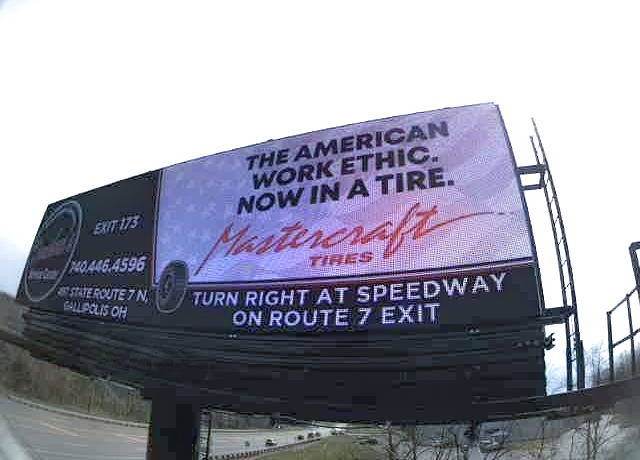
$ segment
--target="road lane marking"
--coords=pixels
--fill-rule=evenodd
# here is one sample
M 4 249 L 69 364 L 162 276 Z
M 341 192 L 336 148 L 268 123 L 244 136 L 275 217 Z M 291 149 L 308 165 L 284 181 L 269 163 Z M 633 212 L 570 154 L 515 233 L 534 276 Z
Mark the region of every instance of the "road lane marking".
M 41 433 L 51 434 L 51 430 L 46 428 L 39 425 L 36 425 L 20 423 L 11 422 L 10 425 L 15 428 L 25 429 L 35 431 Z
M 80 435 L 77 433 L 61 428 L 55 426 L 41 421 L 40 424 L 47 427 L 51 429 L 67 435 L 79 437 Z
M 47 427 L 42 426 L 42 422 L 38 425 L 16 422 L 12 421 L 10 424 L 11 426 L 16 428 L 30 430 L 35 431 L 39 433 L 47 433 L 45 434 L 59 435 L 56 433 L 52 433 L 51 427 L 47 428 Z M 58 431 L 61 429 L 57 429 Z
M 112 432 L 111 434 L 124 438 L 131 441 L 135 443 L 145 443 L 147 442 L 147 438 L 134 437 L 121 433 Z
M 78 437 L 83 435 L 80 433 L 88 433 L 93 434 L 97 431 L 95 429 L 75 427 L 57 427 L 48 423 L 36 420 L 32 417 L 27 417 L 11 415 L 7 417 L 11 426 L 29 429 L 44 433 L 51 433 L 52 428 L 57 431 L 68 429 L 71 431 L 78 433 Z M 132 438 L 138 438 L 140 442 L 147 442 L 147 433 L 139 435 L 131 435 Z M 118 432 L 107 430 L 101 430 L 102 433 L 106 435 L 118 435 Z M 23 420 L 30 423 L 21 422 L 20 420 Z M 45 425 L 49 428 L 46 428 L 42 425 Z
M 7 419 L 12 420 L 25 420 L 33 422 L 34 420 L 38 420 L 40 418 L 31 416 L 26 416 L 15 414 L 4 414 Z

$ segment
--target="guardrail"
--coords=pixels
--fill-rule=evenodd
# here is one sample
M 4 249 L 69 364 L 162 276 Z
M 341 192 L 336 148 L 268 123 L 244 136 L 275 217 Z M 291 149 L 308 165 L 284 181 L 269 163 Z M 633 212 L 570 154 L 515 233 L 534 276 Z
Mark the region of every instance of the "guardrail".
M 10 394 L 6 394 L 8 398 L 16 402 L 32 407 L 47 411 L 82 419 L 84 419 L 106 423 L 142 428 L 148 428 L 148 424 L 144 423 L 121 420 L 104 418 L 55 407 L 36 402 Z
M 29 400 L 12 394 L 6 394 L 7 398 L 19 403 L 32 407 L 51 412 L 55 412 L 64 415 L 101 422 L 148 429 L 149 424 L 145 423 L 114 419 L 110 419 L 106 418 L 64 409 Z M 271 430 L 265 429 L 233 429 L 217 428 L 212 430 L 215 433 L 248 433 L 271 432 Z
M 316 439 L 307 440 L 296 443 L 277 446 L 272 447 L 263 449 L 258 449 L 250 451 L 209 456 L 206 460 L 229 460 L 234 459 L 258 457 L 258 456 L 283 450 L 285 450 L 319 441 L 322 438 L 314 438 Z
M 636 287 L 626 295 L 617 305 L 607 312 L 608 347 L 609 357 L 609 382 L 615 382 L 614 349 L 615 347 L 622 344 L 628 340 L 630 340 L 632 376 L 635 377 L 637 373 L 635 350 L 635 343 L 634 336 L 640 332 L 640 328 L 634 330 L 632 318 L 630 297 L 639 289 Z M 613 312 L 624 304 L 626 304 L 629 330 L 629 335 L 628 335 L 614 343 L 613 338 L 611 316 Z

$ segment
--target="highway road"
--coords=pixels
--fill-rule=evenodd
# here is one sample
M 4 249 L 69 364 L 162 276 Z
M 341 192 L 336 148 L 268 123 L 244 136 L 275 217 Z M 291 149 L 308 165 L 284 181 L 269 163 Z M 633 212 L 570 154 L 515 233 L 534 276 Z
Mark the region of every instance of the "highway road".
M 84 419 L 27 406 L 0 395 L 0 413 L 8 422 L 12 431 L 34 460 L 79 460 L 83 459 L 108 460 L 145 460 L 147 440 L 147 428 L 120 425 Z M 277 430 L 213 430 L 211 455 L 216 455 L 264 448 L 266 439 L 271 438 L 280 445 L 295 443 L 297 434 L 303 434 L 306 438 L 311 429 Z M 329 428 L 313 428 L 325 436 L 329 435 Z M 245 441 L 249 441 L 250 445 L 245 447 Z
M 278 446 L 298 443 L 296 436 L 303 435 L 307 439 L 308 432 L 317 431 L 324 437 L 330 435 L 330 429 L 326 428 L 313 428 L 278 430 L 256 430 L 248 431 L 236 430 L 232 431 L 228 430 L 213 430 L 213 444 L 210 450 L 212 455 L 218 455 L 222 454 L 256 450 L 265 448 L 265 442 L 268 437 L 276 442 Z M 249 446 L 245 446 L 245 441 L 249 441 Z
M 0 394 L 0 416 L 8 422 L 12 432 L 34 460 L 145 460 L 147 432 L 146 427 L 127 426 L 85 419 L 28 406 L 10 399 Z M 294 443 L 298 434 L 306 435 L 311 431 L 319 431 L 323 437 L 330 436 L 330 428 L 305 428 L 303 429 L 271 430 L 214 430 L 210 450 L 210 455 L 216 455 L 263 449 L 267 438 L 271 438 L 280 446 Z M 366 430 L 347 430 L 351 435 L 364 438 L 373 437 L 379 440 L 379 444 L 373 446 L 383 452 L 386 439 L 383 430 L 373 428 Z M 621 443 L 625 444 L 631 441 L 630 435 L 635 435 L 635 428 L 620 429 L 612 425 L 615 437 L 605 450 L 610 452 L 615 451 L 615 445 Z M 560 459 L 570 458 L 571 442 L 570 433 L 566 432 L 556 442 L 558 450 L 554 457 Z M 474 446 L 470 453 L 470 460 L 482 460 L 486 457 Z M 505 459 L 521 459 L 523 452 L 511 452 L 504 456 Z M 420 460 L 427 460 L 431 456 L 426 453 L 420 456 Z M 250 445 L 245 447 L 245 441 L 249 441 Z

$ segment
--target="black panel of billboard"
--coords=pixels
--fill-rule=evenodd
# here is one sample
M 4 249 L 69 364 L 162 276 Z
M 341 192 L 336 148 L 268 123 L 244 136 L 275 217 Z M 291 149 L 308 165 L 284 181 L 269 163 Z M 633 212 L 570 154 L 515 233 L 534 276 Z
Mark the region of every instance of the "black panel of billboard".
M 159 172 L 152 172 L 100 188 L 51 205 L 47 209 L 31 249 L 16 299 L 27 305 L 73 316 L 93 317 L 102 321 L 124 322 L 133 324 L 147 321 L 150 305 L 149 296 L 150 274 L 149 266 L 152 254 L 155 201 Z
M 326 365 L 354 352 L 345 344 L 365 342 L 358 359 L 373 363 L 380 373 L 392 365 L 384 358 L 389 349 L 373 343 L 404 336 L 433 340 L 443 353 L 425 369 L 418 385 L 454 387 L 462 368 L 447 361 L 466 349 L 447 345 L 449 338 L 480 325 L 489 337 L 511 337 L 521 324 L 537 337 L 544 332 L 535 322 L 542 308 L 530 225 L 512 152 L 497 105 L 479 104 L 371 121 L 284 138 L 186 162 L 119 182 L 49 205 L 35 238 L 18 291 L 18 301 L 45 315 L 55 312 L 58 322 L 76 322 L 79 331 L 107 336 L 131 347 L 144 345 L 142 330 L 153 330 L 147 344 L 171 330 L 246 338 L 245 365 L 259 366 L 264 345 L 271 342 L 275 359 L 263 364 L 273 370 L 292 363 L 291 349 L 327 339 L 318 350 L 306 355 L 304 385 L 318 384 L 325 389 L 337 375 Z M 544 392 L 544 363 L 542 350 L 525 359 L 521 353 L 511 367 L 531 365 L 524 389 L 508 394 L 534 396 Z M 503 344 L 484 353 L 473 353 L 467 366 L 485 366 L 493 360 L 501 363 L 491 386 L 498 390 L 508 372 L 511 347 Z M 374 375 L 355 365 L 344 371 L 349 394 Z M 391 354 L 425 355 L 427 349 L 405 340 Z M 185 345 L 184 339 L 172 349 L 184 361 L 196 356 L 199 345 Z M 239 375 L 233 366 L 219 370 L 228 386 Z M 196 386 L 198 372 L 175 373 L 175 378 Z M 31 335 L 46 334 L 41 320 L 32 320 Z M 390 390 L 382 385 L 370 387 L 373 399 Z M 284 392 L 288 379 L 273 379 Z M 255 395 L 258 387 L 247 384 L 247 395 Z M 212 341 L 210 353 L 225 353 Z M 110 367 L 107 358 L 92 365 Z M 509 335 L 497 332 L 501 326 L 510 328 Z M 260 348 L 248 343 L 260 336 Z M 241 339 L 233 347 L 245 349 Z
M 463 330 L 434 334 L 378 335 L 356 332 L 347 335 L 336 332 L 295 338 L 287 335 L 232 335 L 162 330 L 141 326 L 132 331 L 124 324 L 103 325 L 89 319 L 53 318 L 54 314 L 33 310 L 28 316 L 30 334 L 41 345 L 34 350 L 36 355 L 85 373 L 124 382 L 143 389 L 145 395 L 149 396 L 171 390 L 198 400 L 199 404 L 246 413 L 279 413 L 303 420 L 388 421 L 399 423 L 414 421 L 430 422 L 471 420 L 480 403 L 544 395 L 544 350 L 539 344 L 544 338 L 544 327 L 536 324 L 497 326 L 471 334 Z M 51 342 L 58 344 L 54 350 L 48 346 Z

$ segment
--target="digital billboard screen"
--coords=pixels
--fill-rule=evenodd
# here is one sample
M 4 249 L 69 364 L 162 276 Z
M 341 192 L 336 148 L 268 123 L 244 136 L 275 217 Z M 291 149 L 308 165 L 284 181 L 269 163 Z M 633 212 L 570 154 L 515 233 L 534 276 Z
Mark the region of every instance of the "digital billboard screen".
M 18 295 L 22 302 L 38 308 L 105 321 L 225 332 L 436 331 L 446 325 L 516 322 L 539 315 L 540 305 L 530 227 L 510 146 L 497 105 L 479 104 L 371 121 L 284 138 L 197 159 L 138 176 L 55 203 L 48 208 L 29 256 Z

